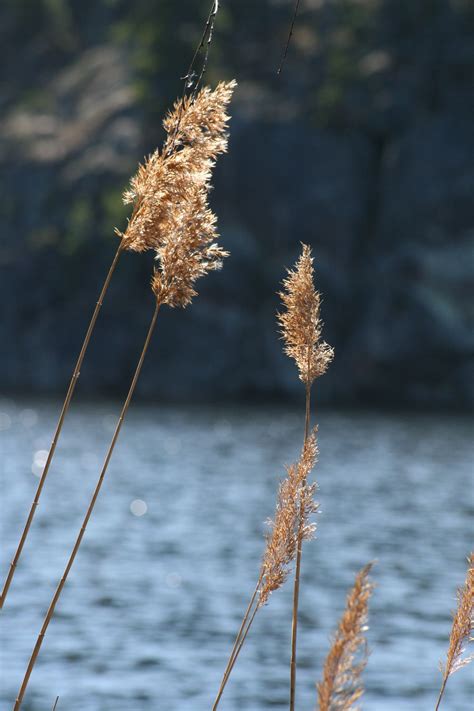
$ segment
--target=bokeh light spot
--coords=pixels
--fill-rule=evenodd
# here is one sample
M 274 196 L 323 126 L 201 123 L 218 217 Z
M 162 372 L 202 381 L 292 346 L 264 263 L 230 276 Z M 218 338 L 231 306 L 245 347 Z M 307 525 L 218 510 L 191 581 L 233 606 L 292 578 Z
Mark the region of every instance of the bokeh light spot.
M 112 432 L 114 431 L 117 424 L 117 416 L 111 413 L 108 413 L 103 417 L 102 422 L 104 430 L 109 431 L 107 432 Z
M 32 466 L 32 473 L 36 476 L 40 476 L 43 470 L 47 460 L 48 455 L 48 451 L 42 449 L 35 452 L 34 454 Z
M 167 586 L 171 588 L 177 588 L 181 586 L 182 582 L 182 578 L 179 574 L 175 573 L 171 573 L 166 576 L 165 581 Z
M 21 411 L 18 416 L 19 421 L 22 426 L 26 428 L 30 428 L 36 425 L 38 421 L 38 415 L 36 411 L 32 409 L 28 408 Z
M 140 517 L 147 513 L 148 508 L 146 502 L 140 499 L 136 499 L 131 502 L 130 506 L 130 510 L 133 515 Z

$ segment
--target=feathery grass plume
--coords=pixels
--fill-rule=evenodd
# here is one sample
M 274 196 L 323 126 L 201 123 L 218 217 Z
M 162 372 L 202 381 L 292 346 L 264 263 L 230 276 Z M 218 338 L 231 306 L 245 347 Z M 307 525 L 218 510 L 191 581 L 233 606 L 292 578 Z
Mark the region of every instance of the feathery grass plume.
M 195 281 L 212 270 L 220 269 L 224 258 L 229 254 L 217 245 L 216 217 L 207 205 L 207 190 L 196 186 L 188 194 L 180 206 L 181 216 L 179 229 L 165 236 L 161 245 L 156 251 L 157 266 L 152 281 L 152 289 L 158 301 L 171 307 L 186 307 L 197 293 L 194 287 Z
M 154 311 L 137 365 L 101 470 L 84 518 L 64 571 L 52 598 L 25 673 L 13 710 L 19 711 L 48 627 L 80 546 L 98 497 L 148 350 L 161 306 L 187 306 L 196 293 L 193 287 L 196 279 L 221 266 L 222 258 L 227 255 L 214 241 L 217 237 L 215 225 L 216 219 L 207 204 L 212 166 L 217 155 L 225 151 L 227 144 L 226 130 L 228 118 L 226 111 L 235 83 L 220 84 L 216 90 L 203 89 L 192 102 L 185 99 L 181 120 L 178 127 L 178 104 L 164 124 L 171 130 L 174 125 L 173 148 L 160 154 L 155 152 L 132 180 L 129 197 L 134 203 L 134 211 L 126 231 L 121 237 L 127 248 L 138 251 L 151 247 L 155 248 L 160 266 L 153 276 L 152 287 L 156 298 Z
M 201 190 L 206 194 L 210 189 L 211 171 L 217 157 L 226 151 L 228 137 L 226 131 L 229 117 L 226 110 L 237 82 L 222 82 L 213 90 L 206 86 L 194 97 L 184 97 L 175 103 L 173 110 L 169 112 L 163 123 L 167 135 L 161 152 L 157 148 L 138 169 L 123 196 L 124 203 L 133 205 L 132 215 L 124 232 L 115 229 L 126 249 L 139 252 L 148 249 L 158 249 L 165 239 L 172 239 L 181 229 L 186 206 L 191 206 L 190 193 Z
M 294 268 L 287 270 L 287 276 L 283 282 L 283 289 L 279 294 L 285 310 L 277 315 L 286 354 L 294 360 L 297 366 L 300 379 L 305 384 L 306 406 L 304 437 L 306 442 L 309 434 L 311 407 L 311 388 L 314 380 L 324 374 L 334 355 L 333 349 L 321 339 L 322 323 L 320 316 L 320 306 L 321 298 L 314 286 L 314 270 L 310 247 L 302 243 L 302 252 Z M 298 536 L 294 582 L 291 645 L 290 678 L 290 711 L 295 711 L 296 678 L 296 658 L 299 594 L 301 567 L 301 545 L 303 538 L 303 529 L 304 509 L 301 503 L 300 510 L 300 528 Z M 303 482 L 302 492 L 307 482 Z
M 324 665 L 322 681 L 317 684 L 318 702 L 319 711 L 348 711 L 357 709 L 354 705 L 363 695 L 363 688 L 361 676 L 366 665 L 368 656 L 367 644 L 363 633 L 367 630 L 368 612 L 368 604 L 373 590 L 373 586 L 368 577 L 372 567 L 372 563 L 366 566 L 357 574 L 354 585 L 347 597 L 346 607 L 333 638 L 330 650 Z
M 307 485 L 307 479 L 317 460 L 316 427 L 305 442 L 299 461 L 287 467 L 287 477 L 280 483 L 274 520 L 268 522 L 271 526 L 271 531 L 267 537 L 267 543 L 263 559 L 261 571 L 261 578 L 263 582 L 259 594 L 258 605 L 262 606 L 267 603 L 270 595 L 284 584 L 289 572 L 289 566 L 296 556 L 298 545 L 298 537 L 301 528 L 303 541 L 313 537 L 317 525 L 310 520 L 311 515 L 318 511 L 319 506 L 314 499 L 316 484 Z M 302 524 L 300 520 L 300 513 L 302 509 Z
M 307 485 L 307 479 L 317 460 L 316 427 L 306 439 L 298 462 L 287 467 L 287 475 L 279 486 L 274 520 L 269 522 L 272 531 L 267 535 L 265 548 L 257 584 L 244 616 L 227 664 L 213 707 L 213 711 L 217 708 L 228 680 L 248 634 L 258 610 L 268 602 L 270 595 L 284 584 L 302 539 L 309 539 L 313 537 L 316 525 L 309 519 L 320 507 L 314 499 L 316 484 Z M 301 515 L 304 519 L 301 526 Z
M 450 636 L 446 664 L 440 664 L 443 680 L 435 711 L 439 708 L 449 676 L 468 664 L 474 659 L 474 655 L 463 656 L 469 642 L 473 641 L 474 623 L 474 551 L 468 558 L 468 569 L 464 586 L 458 589 L 457 594 L 458 605 L 453 615 L 453 623 Z
M 33 520 L 77 382 L 81 368 L 102 304 L 120 255 L 124 249 L 139 252 L 150 249 L 157 249 L 163 273 L 153 278 L 153 288 L 158 299 L 170 305 L 186 305 L 196 293 L 192 288 L 194 281 L 211 269 L 218 269 L 227 253 L 212 242 L 217 236 L 214 216 L 207 206 L 207 195 L 210 189 L 211 171 L 218 155 L 226 151 L 227 145 L 226 129 L 229 117 L 226 111 L 236 85 L 235 81 L 218 84 L 215 90 L 205 87 L 194 97 L 183 96 L 165 118 L 164 125 L 167 135 L 162 152 L 156 150 L 138 169 L 123 197 L 125 204 L 133 204 L 133 211 L 125 232 L 115 230 L 121 240 L 96 304 L 72 375 L 47 458 L 29 513 L 0 596 L 0 609 L 4 603 Z
M 298 368 L 300 378 L 305 385 L 310 386 L 316 378 L 323 375 L 334 356 L 334 351 L 328 344 L 320 340 L 323 325 L 320 316 L 320 304 L 321 298 L 314 286 L 314 269 L 310 246 L 302 244 L 302 253 L 298 260 L 294 269 L 289 269 L 287 276 L 283 282 L 284 289 L 279 294 L 286 310 L 278 315 L 282 337 L 285 343 L 285 353 L 294 360 Z

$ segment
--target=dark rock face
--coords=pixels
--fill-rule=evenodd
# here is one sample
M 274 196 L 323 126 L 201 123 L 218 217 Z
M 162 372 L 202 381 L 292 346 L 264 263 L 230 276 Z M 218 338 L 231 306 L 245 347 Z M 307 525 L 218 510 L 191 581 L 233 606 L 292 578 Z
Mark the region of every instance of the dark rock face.
M 218 215 L 223 245 L 232 252 L 223 269 L 200 283 L 200 297 L 184 312 L 164 310 L 139 386 L 141 396 L 180 400 L 301 397 L 295 368 L 282 353 L 275 322 L 276 296 L 285 268 L 295 262 L 301 241 L 313 245 L 318 287 L 324 298 L 325 339 L 336 347 L 336 360 L 318 386 L 318 396 L 327 402 L 407 404 L 469 408 L 473 403 L 473 247 L 474 133 L 465 73 L 474 68 L 473 41 L 449 3 L 443 3 L 418 36 L 398 5 L 386 3 L 367 46 L 352 45 L 340 55 L 348 30 L 319 56 L 311 41 L 311 17 L 304 15 L 280 87 L 269 77 L 266 51 L 274 47 L 256 28 L 250 38 L 263 52 L 242 54 L 242 65 L 234 58 L 227 63 L 241 81 L 234 103 L 229 152 L 217 166 L 211 202 Z M 140 157 L 155 145 L 159 131 L 138 99 L 131 52 L 118 44 L 96 43 L 72 52 L 63 65 L 51 59 L 38 61 L 41 91 L 31 95 L 32 76 L 22 67 L 21 89 L 13 84 L 0 119 L 1 302 L 0 389 L 47 393 L 65 388 L 103 279 L 116 249 L 113 225 L 123 226 L 127 213 L 121 206 L 120 194 Z M 101 313 L 81 377 L 81 390 L 91 394 L 123 394 L 134 368 L 154 305 L 149 287 L 152 255 L 123 255 Z M 341 83 L 328 87 L 325 66 L 345 67 Z M 324 98 L 331 115 L 323 121 L 320 107 Z M 242 6 L 230 3 L 230 14 L 237 18 Z M 32 54 L 36 41 L 28 38 L 27 46 Z M 418 50 L 407 65 L 410 46 Z M 287 19 L 278 14 L 281 28 Z M 400 20 L 397 34 L 393 16 Z
M 387 149 L 381 182 L 381 200 L 371 261 L 374 268 L 367 309 L 356 337 L 357 349 L 364 353 L 368 369 L 362 376 L 361 386 L 375 392 L 382 388 L 393 397 L 402 391 L 413 401 L 463 405 L 472 404 L 472 386 L 467 378 L 474 349 L 473 328 L 473 250 L 472 189 L 474 185 L 474 165 L 468 157 L 474 155 L 474 134 L 471 123 L 456 116 L 446 114 L 428 118 L 408 132 Z

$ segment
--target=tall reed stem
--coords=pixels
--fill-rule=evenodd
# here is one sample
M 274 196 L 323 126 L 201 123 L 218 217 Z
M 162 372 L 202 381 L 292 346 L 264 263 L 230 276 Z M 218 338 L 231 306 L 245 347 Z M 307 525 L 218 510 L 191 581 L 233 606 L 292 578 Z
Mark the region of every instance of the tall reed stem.
M 240 637 L 236 645 L 234 653 L 229 660 L 228 666 L 225 673 L 217 696 L 211 711 L 215 711 L 218 705 L 228 680 L 249 632 L 259 607 L 256 604 L 244 630 L 241 628 L 243 632 Z M 250 605 L 248 612 L 250 613 L 251 607 Z
M 141 371 L 145 356 L 148 349 L 155 326 L 161 302 L 157 301 L 141 354 L 125 401 L 123 406 L 99 477 L 80 530 L 61 579 L 54 594 L 45 617 L 20 688 L 13 711 L 19 711 L 25 694 L 30 677 L 37 659 L 48 627 L 74 561 L 82 541 L 88 523 L 91 516 L 103 482 L 117 440 L 129 406 Z
M 443 697 L 447 682 L 447 677 L 445 677 L 442 684 L 437 702 L 435 709 L 435 711 L 438 711 L 441 701 Z
M 0 609 L 2 609 L 8 593 L 19 560 L 30 529 L 49 470 L 56 448 L 67 412 L 78 380 L 80 375 L 80 371 L 102 304 L 123 247 L 121 242 L 114 257 L 105 280 L 93 313 L 74 369 L 60 414 L 44 468 L 22 533 L 15 553 L 9 568 L 0 597 Z
M 301 564 L 302 546 L 303 537 L 300 523 L 300 529 L 298 533 L 298 538 L 294 582 L 292 624 L 291 653 L 290 672 L 290 711 L 294 711 L 295 707 L 296 673 L 296 654 L 299 598 Z M 304 437 L 305 445 L 309 435 L 310 421 L 311 391 L 311 384 L 307 382 L 306 388 L 305 426 Z M 303 520 L 303 513 L 300 509 L 300 522 Z
M 220 687 L 212 708 L 212 711 L 216 710 L 225 688 L 227 682 L 243 643 L 247 635 L 257 610 L 258 606 L 255 609 L 248 626 L 244 634 L 244 629 L 248 620 L 260 587 L 263 575 L 261 573 L 245 613 L 239 630 L 229 657 L 228 663 L 224 672 Z

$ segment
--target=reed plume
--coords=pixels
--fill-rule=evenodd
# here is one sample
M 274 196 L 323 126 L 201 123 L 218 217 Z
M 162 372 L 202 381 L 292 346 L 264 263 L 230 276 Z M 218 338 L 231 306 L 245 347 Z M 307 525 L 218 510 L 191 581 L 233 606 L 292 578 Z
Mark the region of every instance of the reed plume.
M 183 96 L 165 118 L 164 127 L 167 135 L 161 153 L 158 149 L 139 167 L 123 197 L 125 203 L 134 206 L 125 232 L 115 229 L 120 242 L 98 299 L 72 375 L 44 468 L 16 551 L 9 568 L 0 598 L 0 610 L 4 603 L 33 520 L 77 382 L 85 355 L 105 296 L 120 255 L 125 250 L 140 252 L 151 249 L 157 250 L 166 273 L 160 294 L 158 279 L 154 279 L 154 292 L 163 303 L 177 304 L 171 293 L 177 291 L 174 275 L 181 285 L 181 300 L 187 303 L 197 293 L 189 287 L 184 298 L 183 282 L 190 284 L 209 270 L 219 268 L 226 253 L 211 242 L 216 238 L 215 218 L 207 205 L 212 169 L 218 155 L 226 151 L 227 145 L 226 129 L 229 118 L 226 109 L 231 99 L 236 82 L 219 83 L 215 90 L 205 87 L 194 98 Z M 181 265 L 179 274 L 175 266 L 179 260 Z M 188 232 L 193 234 L 192 240 L 187 237 Z
M 287 467 L 287 476 L 280 484 L 278 492 L 275 516 L 273 520 L 268 522 L 271 528 L 271 532 L 267 537 L 267 541 L 261 569 L 261 575 L 262 585 L 260 590 L 258 603 L 259 607 L 267 603 L 270 595 L 283 585 L 290 571 L 290 564 L 295 560 L 298 544 L 298 537 L 301 529 L 303 540 L 308 540 L 312 538 L 316 529 L 316 523 L 310 517 L 318 511 L 319 505 L 314 499 L 316 484 L 306 485 L 307 479 L 317 460 L 316 427 L 305 442 L 299 461 Z M 302 521 L 299 520 L 302 510 Z
M 226 111 L 235 83 L 219 84 L 215 92 L 204 88 L 195 99 L 199 106 L 199 112 L 188 99 L 182 99 L 181 128 L 177 130 L 174 118 L 179 110 L 178 105 L 164 122 L 169 131 L 162 153 L 154 153 L 132 180 L 130 190 L 124 198 L 133 202 L 133 214 L 120 243 L 135 251 L 155 247 L 160 267 L 153 276 L 152 287 L 155 298 L 155 307 L 142 350 L 98 479 L 81 526 L 64 571 L 49 606 L 24 676 L 13 710 L 19 711 L 48 627 L 80 546 L 98 497 L 145 359 L 162 305 L 186 307 L 196 293 L 193 287 L 196 280 L 210 270 L 219 268 L 226 253 L 216 243 L 215 217 L 206 203 L 210 187 L 211 169 L 217 155 L 225 150 L 227 145 L 226 127 L 229 118 Z M 173 148 L 167 153 L 168 140 L 170 147 L 173 139 Z M 159 201 L 154 198 L 154 190 L 160 195 Z M 192 127 L 193 121 L 203 123 Z
M 267 544 L 258 580 L 239 629 L 213 706 L 213 711 L 217 708 L 228 680 L 257 612 L 268 600 L 271 594 L 284 583 L 289 573 L 291 563 L 296 559 L 294 595 L 293 599 L 290 707 L 294 711 L 296 672 L 296 635 L 302 542 L 314 533 L 314 524 L 310 520 L 310 515 L 319 509 L 314 500 L 315 484 L 308 485 L 307 478 L 317 459 L 316 428 L 310 434 L 310 403 L 311 387 L 315 379 L 324 373 L 333 357 L 333 350 L 325 342 L 321 342 L 322 324 L 320 317 L 320 296 L 313 284 L 314 273 L 311 249 L 303 243 L 302 252 L 293 270 L 288 270 L 280 295 L 285 310 L 277 316 L 285 346 L 285 352 L 294 359 L 306 391 L 305 421 L 303 450 L 298 463 L 287 468 L 287 476 L 279 487 L 276 510 L 271 533 L 267 538 Z
M 294 360 L 299 372 L 299 377 L 306 386 L 311 386 L 315 379 L 325 373 L 334 356 L 334 351 L 328 344 L 320 340 L 323 326 L 320 316 L 321 297 L 314 287 L 314 269 L 310 246 L 302 244 L 302 253 L 297 262 L 294 269 L 289 269 L 287 276 L 283 282 L 283 289 L 279 294 L 285 310 L 277 316 L 280 324 L 285 353 Z
M 361 676 L 367 662 L 368 654 L 367 645 L 364 634 L 367 629 L 368 611 L 369 600 L 374 588 L 368 577 L 373 564 L 368 564 L 357 574 L 354 585 L 347 597 L 346 608 L 340 620 L 324 665 L 322 681 L 317 684 L 318 704 L 319 711 L 355 711 L 357 707 L 353 705 L 363 696 L 363 686 Z
M 474 659 L 474 655 L 464 656 L 468 643 L 473 640 L 474 624 L 474 552 L 471 553 L 468 559 L 468 568 L 465 583 L 457 592 L 458 605 L 456 610 L 453 614 L 453 621 L 445 664 L 439 664 L 443 676 L 441 688 L 435 709 L 437 711 L 443 697 L 448 679 L 451 675 L 468 664 Z
M 128 249 L 139 252 L 148 249 L 158 250 L 165 241 L 174 241 L 192 207 L 196 192 L 208 193 L 213 168 L 216 158 L 227 150 L 227 135 L 226 130 L 229 117 L 226 111 L 236 85 L 235 81 L 221 83 L 213 90 L 205 86 L 193 99 L 186 96 L 178 101 L 162 123 L 167 134 L 162 150 L 156 149 L 137 170 L 123 196 L 124 203 L 133 205 L 132 215 L 124 232 L 116 229 L 118 235 Z
M 322 329 L 323 325 L 320 316 L 321 296 L 314 286 L 314 270 L 310 247 L 302 243 L 302 252 L 294 268 L 288 270 L 280 296 L 285 310 L 277 315 L 286 354 L 294 360 L 297 367 L 300 379 L 305 384 L 306 405 L 304 436 L 306 442 L 309 432 L 311 408 L 311 390 L 314 380 L 325 373 L 334 356 L 334 351 L 327 343 L 321 340 Z M 295 705 L 296 675 L 296 654 L 300 579 L 301 569 L 301 548 L 304 532 L 304 490 L 307 482 L 303 481 L 300 509 L 300 526 L 296 556 L 293 599 L 290 674 L 290 711 L 294 711 Z
M 244 616 L 227 664 L 213 707 L 213 711 L 217 708 L 230 675 L 236 662 L 258 610 L 267 603 L 271 595 L 283 585 L 290 571 L 290 567 L 296 556 L 299 537 L 302 531 L 302 539 L 311 539 L 317 527 L 310 517 L 318 511 L 319 506 L 314 499 L 316 484 L 307 485 L 301 490 L 317 460 L 316 427 L 305 441 L 298 462 L 287 467 L 287 475 L 279 485 L 274 519 L 268 521 L 271 530 L 266 538 L 266 545 L 262 560 L 258 581 Z M 303 511 L 303 524 L 301 525 L 301 511 Z

